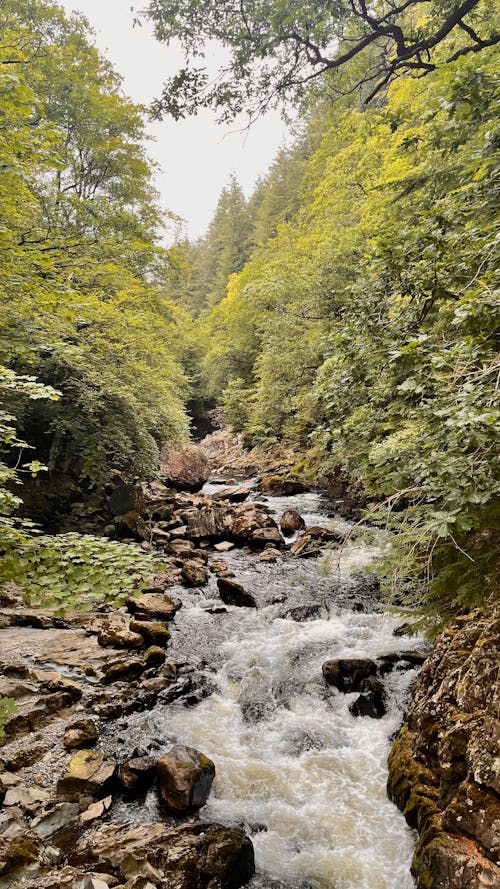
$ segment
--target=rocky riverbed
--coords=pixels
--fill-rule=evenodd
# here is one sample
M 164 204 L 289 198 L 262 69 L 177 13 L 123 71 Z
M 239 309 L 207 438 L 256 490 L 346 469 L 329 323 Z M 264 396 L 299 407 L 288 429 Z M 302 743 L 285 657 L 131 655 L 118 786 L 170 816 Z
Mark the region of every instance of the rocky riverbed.
M 407 817 L 410 827 L 386 796 L 387 762 L 391 737 L 400 726 L 407 695 L 427 652 L 422 640 L 398 635 L 398 619 L 384 612 L 376 578 L 364 571 L 384 543 L 382 537 L 341 519 L 337 505 L 271 468 L 264 477 L 214 478 L 199 491 L 211 469 L 203 458 L 196 461 L 173 460 L 164 482 L 141 486 L 115 479 L 99 502 L 76 504 L 73 520 L 161 555 L 164 571 L 158 583 L 118 609 L 89 599 L 90 611 L 58 616 L 47 610 L 26 608 L 16 590 L 4 593 L 0 608 L 1 694 L 17 700 L 0 753 L 0 889 L 106 889 L 230 889 L 245 885 L 258 889 L 409 889 L 413 884 L 409 869 L 419 819 Z

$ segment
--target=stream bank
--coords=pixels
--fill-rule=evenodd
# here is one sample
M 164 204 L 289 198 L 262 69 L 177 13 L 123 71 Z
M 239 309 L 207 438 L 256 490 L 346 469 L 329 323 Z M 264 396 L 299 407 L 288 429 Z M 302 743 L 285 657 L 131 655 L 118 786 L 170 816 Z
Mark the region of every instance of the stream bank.
M 110 494 L 115 506 L 141 507 L 117 516 L 113 527 L 133 529 L 138 545 L 161 549 L 168 565 L 159 585 L 118 611 L 96 602 L 90 612 L 62 616 L 23 607 L 14 594 L 0 608 L 3 692 L 17 698 L 19 709 L 7 727 L 7 740 L 0 752 L 3 801 L 0 852 L 0 886 L 4 889 L 66 886 L 70 889 L 103 889 L 103 885 L 139 889 L 229 889 L 246 884 L 257 889 L 411 889 L 409 867 L 416 835 L 385 795 L 390 737 L 399 729 L 408 691 L 423 658 L 420 641 L 395 635 L 399 620 L 385 613 L 375 578 L 363 572 L 384 541 L 371 532 L 357 536 L 331 503 L 315 492 L 286 493 L 294 484 L 258 483 L 231 484 L 216 478 L 199 493 L 176 492 L 157 483 L 141 491 L 118 488 Z M 179 815 L 163 808 L 153 783 L 157 762 L 177 743 L 197 748 L 215 763 L 216 776 L 209 799 L 200 811 Z M 98 739 L 84 735 L 82 743 L 97 757 L 90 777 L 67 740 L 84 718 L 93 722 Z M 223 580 L 242 587 L 256 607 L 240 607 L 223 601 Z M 276 521 L 285 511 L 299 513 L 305 526 L 284 538 Z M 341 688 L 333 667 L 346 663 L 369 671 Z M 359 712 L 378 701 L 380 709 L 363 716 Z

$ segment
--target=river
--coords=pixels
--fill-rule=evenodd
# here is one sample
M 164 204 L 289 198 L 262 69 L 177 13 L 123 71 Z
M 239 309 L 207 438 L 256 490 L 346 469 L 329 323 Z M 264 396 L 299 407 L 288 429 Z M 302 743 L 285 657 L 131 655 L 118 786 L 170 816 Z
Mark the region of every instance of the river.
M 239 582 L 255 595 L 259 609 L 229 607 L 226 613 L 211 613 L 215 604 L 221 606 L 213 586 L 204 590 L 177 590 L 185 602 L 173 625 L 173 648 L 195 672 L 203 692 L 189 703 L 164 704 L 121 721 L 112 728 L 118 744 L 136 738 L 142 749 L 164 751 L 174 742 L 195 746 L 216 762 L 216 777 L 209 800 L 200 813 L 203 818 L 243 826 L 254 842 L 257 872 L 250 889 L 411 889 L 414 885 L 409 870 L 415 836 L 386 796 L 387 760 L 391 737 L 400 725 L 407 692 L 417 670 L 395 671 L 385 678 L 388 712 L 382 719 L 354 718 L 347 707 L 358 695 L 341 693 L 325 685 L 321 671 L 322 662 L 331 657 L 370 657 L 418 647 L 421 640 L 396 638 L 394 630 L 402 620 L 384 610 L 374 584 L 362 571 L 379 551 L 381 538 L 372 532 L 336 550 L 306 561 L 287 557 L 273 565 L 259 561 L 258 556 L 235 550 L 222 556 Z M 308 493 L 287 498 L 259 497 L 277 517 L 287 508 L 297 508 L 309 526 L 320 523 L 346 529 L 346 523 L 331 512 L 332 508 L 318 493 Z M 135 813 L 135 819 L 159 817 L 153 791 Z M 302 621 L 291 619 L 290 610 L 306 606 L 312 616 Z

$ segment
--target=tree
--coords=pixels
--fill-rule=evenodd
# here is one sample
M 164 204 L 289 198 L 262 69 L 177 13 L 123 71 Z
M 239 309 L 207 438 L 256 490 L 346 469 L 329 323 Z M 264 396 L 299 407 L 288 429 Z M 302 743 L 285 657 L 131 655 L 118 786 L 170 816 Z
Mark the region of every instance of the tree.
M 350 96 L 324 110 L 322 142 L 309 158 L 300 185 L 300 208 L 294 220 L 278 223 L 276 233 L 257 248 L 241 272 L 231 278 L 227 296 L 210 315 L 206 367 L 212 393 L 219 396 L 232 422 L 254 444 L 287 443 L 312 479 L 340 471 L 361 485 L 374 506 L 370 518 L 394 529 L 392 554 L 384 568 L 399 596 L 425 609 L 436 623 L 498 594 L 496 570 L 500 548 L 500 487 L 498 377 L 498 235 L 495 179 L 498 173 L 498 95 L 495 52 L 491 48 L 477 57 L 465 55 L 419 82 L 408 76 L 391 85 L 385 105 L 364 109 Z
M 142 109 L 121 94 L 120 79 L 92 44 L 88 24 L 78 15 L 69 19 L 53 3 L 6 0 L 0 13 L 0 87 L 3 101 L 0 116 L 0 146 L 2 214 L 0 268 L 2 319 L 0 330 L 0 361 L 19 373 L 36 375 L 40 382 L 56 387 L 65 395 L 49 412 L 43 402 L 25 401 L 17 414 L 19 432 L 36 446 L 39 457 L 52 470 L 63 470 L 95 481 L 112 466 L 140 473 L 155 471 L 161 441 L 182 439 L 189 429 L 184 409 L 189 387 L 183 368 L 188 316 L 164 297 L 163 286 L 169 265 L 167 253 L 157 241 L 161 220 L 151 182 L 151 167 L 144 150 Z
M 486 0 L 383 0 L 373 4 L 360 0 L 336 0 L 326 3 L 321 0 L 246 0 L 237 4 L 229 0 L 208 0 L 202 4 L 194 0 L 150 0 L 144 13 L 153 22 L 157 39 L 168 44 L 176 38 L 185 52 L 187 63 L 165 86 L 161 98 L 153 105 L 156 116 L 168 113 L 177 118 L 196 112 L 200 107 L 215 108 L 225 121 L 245 110 L 254 116 L 285 99 L 295 100 L 302 95 L 310 82 L 324 74 L 340 70 L 358 56 L 371 59 L 360 76 L 360 83 L 368 84 L 367 95 L 370 99 L 402 72 L 421 75 L 467 54 L 472 54 L 497 43 L 500 37 L 492 5 Z M 205 46 L 212 41 L 220 42 L 228 51 L 230 59 L 221 66 L 216 77 L 203 64 Z M 439 52 L 444 41 L 447 45 L 446 53 Z

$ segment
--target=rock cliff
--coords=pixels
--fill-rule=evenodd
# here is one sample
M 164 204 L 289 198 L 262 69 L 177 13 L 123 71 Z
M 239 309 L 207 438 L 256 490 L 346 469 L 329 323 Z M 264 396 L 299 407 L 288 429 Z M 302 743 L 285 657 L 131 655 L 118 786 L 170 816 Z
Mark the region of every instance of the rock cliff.
M 498 609 L 489 607 L 459 618 L 440 635 L 415 684 L 405 721 L 394 743 L 389 759 L 388 794 L 404 813 L 408 823 L 420 832 L 411 869 L 420 889 L 481 889 L 500 886 L 500 624 Z

